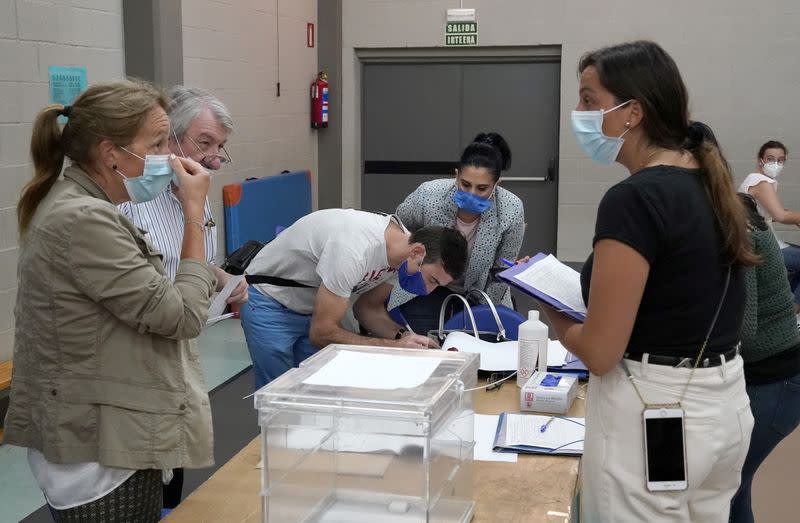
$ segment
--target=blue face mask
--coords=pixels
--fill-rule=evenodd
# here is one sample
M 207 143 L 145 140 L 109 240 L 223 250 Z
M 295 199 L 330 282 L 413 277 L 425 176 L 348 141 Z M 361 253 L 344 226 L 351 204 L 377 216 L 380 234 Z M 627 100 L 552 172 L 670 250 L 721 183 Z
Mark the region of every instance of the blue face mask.
M 398 270 L 398 278 L 401 288 L 410 293 L 417 295 L 423 296 L 428 294 L 423 275 L 420 269 L 414 274 L 408 274 L 408 261 L 406 260 L 401 265 Z
M 461 209 L 467 212 L 475 214 L 482 214 L 490 208 L 492 204 L 491 200 L 487 198 L 483 198 L 472 193 L 457 189 L 452 198 L 456 205 Z
M 618 137 L 609 137 L 604 134 L 602 128 L 604 114 L 611 112 L 631 102 L 628 100 L 606 111 L 601 110 L 595 111 L 572 111 L 571 116 L 572 129 L 578 143 L 589 158 L 602 164 L 609 165 L 615 161 L 624 142 L 623 136 L 627 133 L 629 128 Z
M 144 170 L 141 176 L 129 178 L 119 171 L 115 169 L 118 174 L 123 177 L 123 182 L 130 197 L 132 203 L 142 203 L 153 200 L 161 193 L 167 189 L 174 176 L 173 170 L 169 160 L 170 155 L 147 155 L 143 158 L 129 151 L 125 147 L 120 148 L 144 161 Z

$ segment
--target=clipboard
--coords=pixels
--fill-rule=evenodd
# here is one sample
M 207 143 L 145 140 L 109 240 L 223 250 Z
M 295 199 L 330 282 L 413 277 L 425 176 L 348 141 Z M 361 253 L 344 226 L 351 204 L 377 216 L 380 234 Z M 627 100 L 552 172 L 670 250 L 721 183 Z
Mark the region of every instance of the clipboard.
M 526 282 L 519 280 L 516 276 L 538 262 L 546 258 L 548 255 L 544 253 L 538 253 L 526 263 L 513 266 L 501 272 L 497 273 L 497 277 L 510 285 L 535 298 L 548 304 L 562 312 L 578 322 L 584 322 L 586 318 L 586 314 L 572 309 L 563 303 L 526 283 Z

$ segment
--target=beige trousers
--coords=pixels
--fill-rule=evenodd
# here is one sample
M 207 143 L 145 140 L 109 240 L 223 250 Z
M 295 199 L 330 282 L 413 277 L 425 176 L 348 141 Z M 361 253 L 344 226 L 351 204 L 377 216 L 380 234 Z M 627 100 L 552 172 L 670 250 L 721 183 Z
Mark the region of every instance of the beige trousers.
M 590 377 L 587 399 L 585 452 L 581 464 L 581 523 L 695 522 L 702 523 L 727 523 L 731 499 L 739 486 L 742 466 L 748 450 L 753 421 L 745 388 L 742 358 L 737 357 L 721 366 L 697 369 L 682 404 L 684 410 L 688 487 L 685 491 L 649 492 L 646 485 L 642 412 L 644 408 L 621 364 L 605 375 Z M 648 364 L 645 357 L 642 362 L 625 360 L 644 398 L 649 404 L 676 402 L 689 376 L 690 369 Z

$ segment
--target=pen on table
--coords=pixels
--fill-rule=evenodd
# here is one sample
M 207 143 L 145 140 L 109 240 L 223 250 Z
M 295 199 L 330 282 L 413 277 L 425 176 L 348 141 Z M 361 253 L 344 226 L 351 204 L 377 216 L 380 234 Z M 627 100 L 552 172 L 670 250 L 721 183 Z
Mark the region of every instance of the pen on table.
M 515 264 L 515 263 L 509 260 L 504 258 L 500 258 L 500 262 L 501 262 L 509 266 L 509 267 L 513 267 Z
M 540 427 L 540 433 L 544 433 L 548 427 L 552 422 L 555 418 L 554 416 L 551 416 L 547 422 Z

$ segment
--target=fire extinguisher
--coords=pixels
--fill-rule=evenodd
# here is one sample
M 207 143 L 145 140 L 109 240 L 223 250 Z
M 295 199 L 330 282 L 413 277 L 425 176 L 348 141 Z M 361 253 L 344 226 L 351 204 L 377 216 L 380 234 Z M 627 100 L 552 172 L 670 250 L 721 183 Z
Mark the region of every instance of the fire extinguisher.
M 310 92 L 311 96 L 311 128 L 323 128 L 328 126 L 329 94 L 327 75 L 324 71 L 320 71 L 317 76 L 316 80 L 312 83 Z

